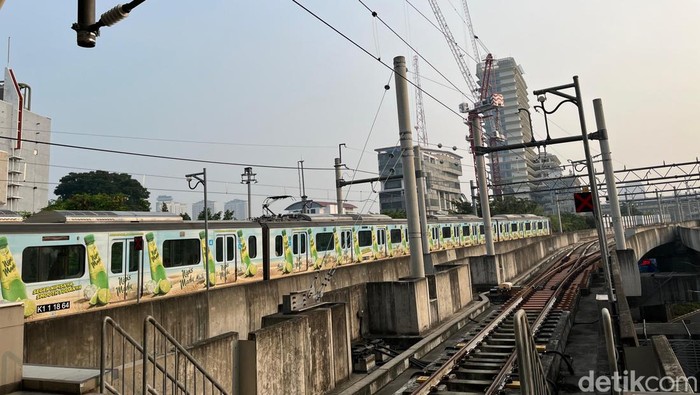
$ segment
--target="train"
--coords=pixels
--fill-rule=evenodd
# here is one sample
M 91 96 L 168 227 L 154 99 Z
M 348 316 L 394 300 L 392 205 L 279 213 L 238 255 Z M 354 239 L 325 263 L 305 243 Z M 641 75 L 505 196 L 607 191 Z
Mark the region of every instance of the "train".
M 41 211 L 25 219 L 10 211 L 0 211 L 0 274 L 2 299 L 7 302 L 23 302 L 25 320 L 34 320 L 87 311 L 127 302 L 137 303 L 152 298 L 170 297 L 217 287 L 271 279 L 353 264 L 369 264 L 373 261 L 410 254 L 407 221 L 378 214 L 349 214 L 345 215 L 297 214 L 264 217 L 246 221 L 185 221 L 177 214 L 161 212 L 66 211 Z M 428 216 L 427 240 L 430 251 L 471 246 L 484 243 L 484 225 L 480 217 L 468 215 Z M 508 240 L 549 235 L 551 231 L 549 218 L 526 214 L 493 216 L 494 241 Z

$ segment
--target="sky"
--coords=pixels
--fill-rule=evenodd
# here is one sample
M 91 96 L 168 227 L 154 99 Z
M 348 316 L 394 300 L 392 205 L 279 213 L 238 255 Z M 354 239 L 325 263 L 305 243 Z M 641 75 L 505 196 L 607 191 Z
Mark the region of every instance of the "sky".
M 171 195 L 175 201 L 189 204 L 203 199 L 202 187 L 190 191 L 183 175 L 207 170 L 209 200 L 217 201 L 219 211 L 227 200 L 247 198 L 247 188 L 240 180 L 245 167 L 252 166 L 258 183 L 251 186 L 254 216 L 260 215 L 263 199 L 275 195 L 291 195 L 300 200 L 299 161 L 303 161 L 305 194 L 313 200 L 336 201 L 333 164 L 343 142 L 344 180 L 376 177 L 377 170 L 376 148 L 398 145 L 398 122 L 392 65 L 394 56 L 405 56 L 410 63 L 415 51 L 421 56 L 420 73 L 424 95 L 424 106 L 429 148 L 454 147 L 463 158 L 462 192 L 469 196 L 469 180 L 473 178 L 473 163 L 465 138 L 467 130 L 456 110 L 468 88 L 442 34 L 413 7 L 435 24 L 435 19 L 427 0 L 297 1 L 358 45 L 351 43 L 291 0 L 190 2 L 146 0 L 123 21 L 102 30 L 94 49 L 78 48 L 72 25 L 77 19 L 77 1 L 7 0 L 0 11 L 0 62 L 12 67 L 18 79 L 32 87 L 32 111 L 52 119 L 52 141 L 58 143 L 178 158 L 173 160 L 55 147 L 51 149 L 50 191 L 66 173 L 103 170 L 130 174 L 149 190 L 153 207 L 157 195 Z M 588 130 L 596 130 L 592 99 L 602 98 L 615 170 L 695 160 L 698 155 L 697 123 L 694 114 L 700 106 L 700 26 L 700 1 L 678 0 L 671 3 L 645 0 L 532 1 L 512 0 L 469 1 L 473 29 L 483 44 L 496 58 L 513 57 L 523 68 L 529 91 L 571 83 L 574 75 L 579 76 Z M 455 40 L 469 54 L 465 59 L 472 72 L 475 68 L 460 0 L 438 0 Z M 581 134 L 575 106 L 566 105 L 549 118 L 552 138 Z M 378 185 L 362 184 L 344 189 L 344 196 L 362 212 L 378 212 Z M 570 143 L 547 148 L 565 162 L 584 158 L 582 143 Z M 532 112 L 536 137 L 545 136 L 542 115 Z M 98 17 L 117 3 L 96 0 Z M 269 206 L 277 214 L 295 200 L 285 199 Z M 409 90 L 413 124 L 415 120 L 414 90 Z M 369 13 L 365 5 L 374 11 L 397 35 Z M 593 155 L 599 152 L 597 141 L 590 143 Z

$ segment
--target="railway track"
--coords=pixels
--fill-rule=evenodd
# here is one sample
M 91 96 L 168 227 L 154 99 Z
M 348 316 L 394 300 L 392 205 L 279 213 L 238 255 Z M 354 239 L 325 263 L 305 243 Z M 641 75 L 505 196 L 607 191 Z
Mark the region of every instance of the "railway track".
M 516 311 L 521 309 L 525 311 L 537 344 L 546 344 L 553 335 L 562 315 L 574 307 L 580 288 L 587 283 L 594 266 L 592 264 L 599 260 L 599 251 L 593 251 L 596 242 L 581 243 L 566 255 L 558 260 L 547 270 L 532 279 L 498 309 L 494 311 L 481 323 L 463 336 L 462 340 L 449 349 L 437 360 L 433 362 L 419 375 L 414 377 L 399 393 L 404 394 L 441 394 L 445 395 L 462 394 L 497 394 L 505 392 L 519 393 L 518 373 L 516 363 L 515 341 L 513 317 Z

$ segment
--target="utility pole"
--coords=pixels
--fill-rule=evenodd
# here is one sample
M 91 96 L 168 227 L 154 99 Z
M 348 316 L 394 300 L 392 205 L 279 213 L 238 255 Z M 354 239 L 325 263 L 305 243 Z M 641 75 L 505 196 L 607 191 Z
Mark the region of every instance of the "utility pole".
M 558 219 L 559 227 L 559 232 L 560 234 L 563 233 L 563 229 L 561 217 L 559 199 L 557 195 L 555 195 L 556 204 L 557 210 Z
M 338 215 L 342 215 L 344 213 L 342 193 L 342 187 L 341 183 L 342 177 L 341 170 L 342 166 L 342 154 L 341 147 L 346 146 L 345 142 L 338 145 L 339 155 L 335 160 L 334 163 L 336 183 L 336 191 L 337 211 Z
M 406 62 L 404 56 L 396 56 L 394 60 L 394 65 L 399 131 L 401 145 L 405 198 L 407 213 L 407 222 L 410 246 L 411 264 L 411 277 L 420 278 L 425 277 L 419 218 L 417 191 L 413 150 L 413 140 L 410 122 L 410 113 L 408 99 L 408 89 L 406 77 Z
M 246 167 L 241 175 L 241 183 L 247 184 L 248 208 L 248 220 L 253 218 L 252 212 L 251 189 L 251 183 L 257 183 L 257 180 L 255 179 L 256 173 L 252 173 L 252 167 Z
M 485 161 L 483 155 L 476 155 L 475 165 L 476 167 L 482 215 L 483 220 L 486 246 L 486 255 L 491 256 L 495 256 L 495 250 L 493 236 L 493 231 L 491 219 L 486 176 Z M 471 124 L 474 140 L 475 153 L 481 146 L 482 137 L 481 130 L 481 124 L 479 114 L 482 110 L 477 107 L 469 112 L 468 120 Z
M 593 100 L 594 109 L 597 129 L 600 134 L 599 142 L 601 150 L 602 160 L 607 187 L 610 207 L 613 224 L 616 246 L 617 250 L 626 250 L 627 248 L 623 225 L 621 222 L 621 215 L 615 178 L 612 163 L 611 155 L 602 103 L 602 99 L 598 98 Z
M 476 200 L 476 196 L 475 191 L 476 188 L 473 180 L 470 180 L 470 187 L 472 202 L 473 209 L 473 213 L 475 216 L 479 216 L 478 215 Z
M 425 179 L 422 167 L 422 157 L 420 145 L 414 146 L 414 158 L 416 169 L 417 195 L 418 195 L 418 207 L 420 215 L 420 228 L 422 237 L 421 238 L 423 253 L 423 259 L 424 269 L 426 274 L 434 274 L 435 270 L 433 266 L 427 236 L 427 216 L 425 192 Z
M 305 191 L 304 171 L 303 164 L 304 160 L 301 160 L 297 162 L 299 166 L 298 169 L 300 176 L 299 180 L 300 184 L 300 188 L 302 207 L 302 213 L 307 213 L 307 197 Z

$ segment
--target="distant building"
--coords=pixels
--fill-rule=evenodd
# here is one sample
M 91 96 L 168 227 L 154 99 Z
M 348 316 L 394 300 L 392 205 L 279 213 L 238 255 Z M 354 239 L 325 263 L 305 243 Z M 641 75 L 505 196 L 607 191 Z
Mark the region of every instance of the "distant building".
M 557 191 L 563 188 L 576 188 L 580 186 L 580 182 L 577 177 L 571 175 L 565 176 L 559 159 L 556 155 L 546 152 L 534 159 L 533 163 L 534 177 L 532 182 L 533 190 L 531 194 L 531 198 L 542 207 L 547 215 L 555 215 L 564 212 L 575 213 L 575 205 L 573 197 L 574 192 L 580 192 L 580 189 L 568 189 L 561 191 Z
M 527 112 L 519 110 L 530 110 L 527 85 L 523 76 L 524 72 L 522 68 L 512 57 L 493 60 L 492 73 L 490 80 L 489 96 L 494 93 L 502 94 L 504 99 L 504 106 L 497 109 L 499 116 L 486 120 L 484 127 L 484 133 L 487 138 L 498 133 L 503 140 L 502 145 L 519 144 L 532 139 L 531 123 Z M 536 155 L 532 148 L 521 148 L 513 150 L 498 152 L 498 175 L 493 175 L 493 167 L 491 171 L 491 180 L 500 185 L 514 183 L 523 183 L 514 187 L 506 185 L 498 189 L 503 193 L 516 193 L 516 197 L 525 198 L 531 198 L 529 184 L 533 180 L 535 171 L 533 165 Z M 482 65 L 477 68 L 477 75 L 481 83 L 484 79 Z M 496 124 L 491 120 L 498 120 Z
M 43 144 L 51 141 L 51 119 L 31 112 L 31 89 L 29 85 L 17 81 L 11 69 L 5 68 L 3 81 L 0 81 L 0 136 L 4 137 L 0 142 L 0 208 L 16 211 L 37 212 L 48 205 L 49 183 L 50 145 Z M 39 143 L 26 141 L 38 141 Z
M 164 211 L 163 206 L 164 204 L 168 212 L 174 213 L 180 215 L 188 213 L 188 209 L 186 204 L 173 201 L 172 196 L 166 195 L 159 195 L 156 200 L 156 204 L 155 211 L 160 212 Z
M 195 221 L 198 217 L 204 210 L 204 199 L 199 201 L 192 204 L 192 213 L 191 218 Z M 212 215 L 217 213 L 216 206 L 216 201 L 207 200 L 207 207 Z
M 338 208 L 337 202 L 316 201 L 310 200 L 306 202 L 307 206 L 307 213 L 312 214 L 338 214 L 337 206 Z M 302 213 L 303 202 L 299 201 L 285 208 L 286 213 Z M 343 203 L 343 209 L 346 214 L 356 213 L 357 206 L 347 203 Z
M 224 212 L 229 211 L 233 212 L 233 218 L 239 220 L 248 218 L 248 208 L 246 200 L 234 199 L 225 203 L 224 208 Z
M 426 185 L 426 209 L 428 214 L 446 213 L 455 209 L 455 203 L 463 199 L 459 177 L 462 175 L 461 156 L 450 152 L 425 148 L 421 148 L 421 159 Z M 406 211 L 403 179 L 392 179 L 381 182 L 382 186 L 379 196 L 381 212 L 392 211 Z M 378 166 L 380 178 L 395 175 L 403 175 L 403 170 L 401 156 L 401 147 L 387 147 L 374 150 L 378 153 Z

